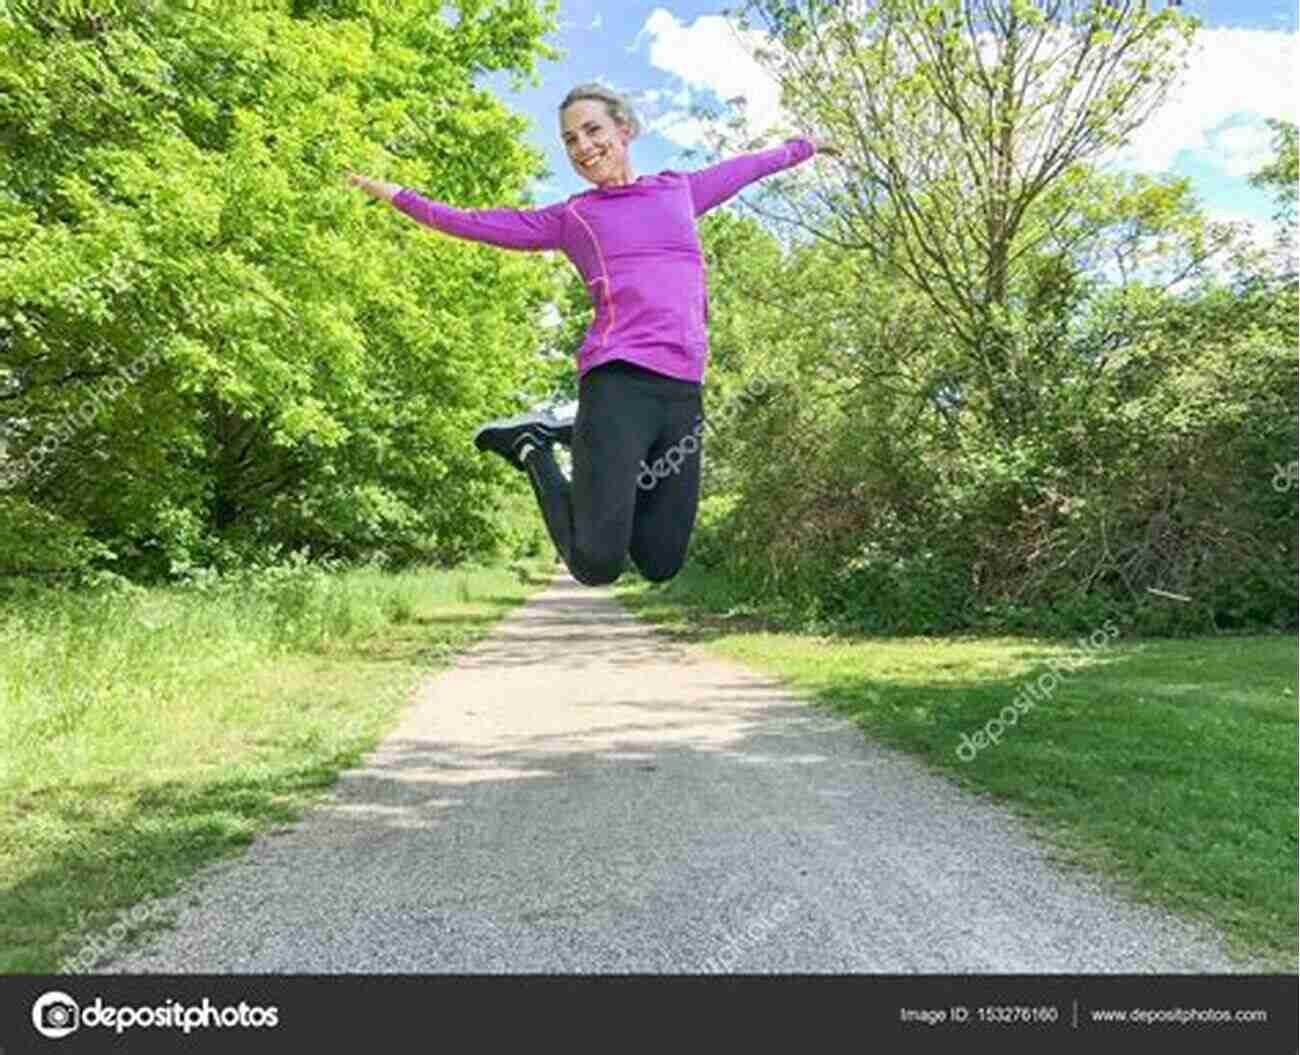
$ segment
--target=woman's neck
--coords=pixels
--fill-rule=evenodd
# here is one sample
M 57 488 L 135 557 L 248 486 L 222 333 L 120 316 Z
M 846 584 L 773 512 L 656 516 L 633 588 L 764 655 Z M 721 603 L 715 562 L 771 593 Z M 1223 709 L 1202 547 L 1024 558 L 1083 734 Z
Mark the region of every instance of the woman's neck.
M 607 182 L 598 184 L 599 189 L 606 189 L 619 186 L 628 185 L 634 183 L 636 179 L 630 165 L 624 167 L 622 172 L 613 177 Z

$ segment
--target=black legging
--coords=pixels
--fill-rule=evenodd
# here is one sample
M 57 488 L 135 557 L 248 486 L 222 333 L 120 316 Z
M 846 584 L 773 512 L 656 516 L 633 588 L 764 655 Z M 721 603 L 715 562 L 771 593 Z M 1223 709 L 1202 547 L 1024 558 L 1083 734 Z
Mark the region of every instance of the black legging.
M 580 381 L 578 409 L 572 441 L 572 481 L 565 480 L 549 447 L 529 455 L 524 463 L 551 537 L 575 579 L 589 587 L 611 583 L 621 575 L 628 555 L 644 577 L 654 582 L 672 578 L 682 565 L 697 511 L 703 417 L 702 385 L 657 373 L 617 359 L 587 371 Z

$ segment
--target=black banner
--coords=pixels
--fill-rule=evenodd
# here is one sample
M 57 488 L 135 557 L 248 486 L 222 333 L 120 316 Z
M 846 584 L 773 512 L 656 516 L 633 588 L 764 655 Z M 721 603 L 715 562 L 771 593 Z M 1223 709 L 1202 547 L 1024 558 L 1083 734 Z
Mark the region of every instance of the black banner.
M 800 1050 L 851 1045 L 882 1052 L 952 1051 L 972 1040 L 1004 1051 L 1148 1052 L 1155 1043 L 1174 1041 L 1180 1051 L 1297 1052 L 1299 986 L 1296 975 L 1215 975 L 743 976 L 165 975 L 64 975 L 0 977 L 0 1055 L 34 1052 L 281 1052 L 309 1044 L 312 1051 L 417 1050 L 487 1045 L 522 1036 L 532 1044 L 571 1046 L 589 1036 L 603 1048 L 670 1039 L 688 1045 L 719 1037 L 734 1043 L 753 1036 L 765 1045 L 797 1044 Z

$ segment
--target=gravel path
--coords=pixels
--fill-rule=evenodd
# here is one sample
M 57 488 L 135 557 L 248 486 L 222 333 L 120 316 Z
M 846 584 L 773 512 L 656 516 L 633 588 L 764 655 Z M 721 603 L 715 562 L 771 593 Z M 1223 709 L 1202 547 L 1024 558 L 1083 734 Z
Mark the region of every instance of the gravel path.
M 166 903 L 178 914 L 176 929 L 98 970 L 106 973 L 595 972 L 727 972 L 1014 973 L 1244 972 L 1226 957 L 1214 936 L 1110 893 L 1100 880 L 1060 869 L 1014 816 L 968 795 L 905 756 L 873 744 L 845 719 L 828 716 L 761 675 L 668 640 L 627 613 L 607 591 L 586 589 L 565 575 L 506 619 L 453 667 L 428 680 L 399 726 L 302 821 L 197 876 L 190 890 Z

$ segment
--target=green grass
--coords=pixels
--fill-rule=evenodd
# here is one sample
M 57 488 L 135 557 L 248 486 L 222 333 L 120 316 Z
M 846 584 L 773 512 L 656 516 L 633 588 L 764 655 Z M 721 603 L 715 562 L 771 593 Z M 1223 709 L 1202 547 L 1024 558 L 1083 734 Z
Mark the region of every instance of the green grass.
M 357 764 L 401 715 L 421 674 L 441 666 L 546 581 L 527 571 L 502 568 L 392 574 L 364 571 L 327 575 L 299 567 L 231 583 L 201 583 L 189 589 L 127 590 L 101 595 L 36 593 L 0 608 L 0 635 L 7 644 L 0 661 L 0 974 L 94 970 L 93 942 L 123 950 L 170 921 L 151 911 L 153 900 L 176 892 L 180 882 L 203 866 L 241 849 L 262 831 L 294 821 L 332 785 L 340 771 Z
M 720 654 L 781 678 L 820 704 L 852 718 L 869 737 L 916 756 L 963 787 L 1013 810 L 1053 847 L 1057 861 L 1109 876 L 1125 894 L 1219 928 L 1233 956 L 1286 973 L 1297 973 L 1297 642 L 1292 636 L 1135 642 L 1120 636 L 1092 652 L 1068 642 L 1021 639 L 873 638 L 774 632 L 759 613 L 721 613 L 707 605 L 708 588 L 687 581 L 659 586 L 629 581 L 617 594 L 637 614 L 684 640 L 703 642 Z M 1077 659 L 1045 697 L 1009 723 L 996 742 L 958 754 L 959 747 L 1011 704 L 1024 685 L 1048 673 L 1052 657 Z

